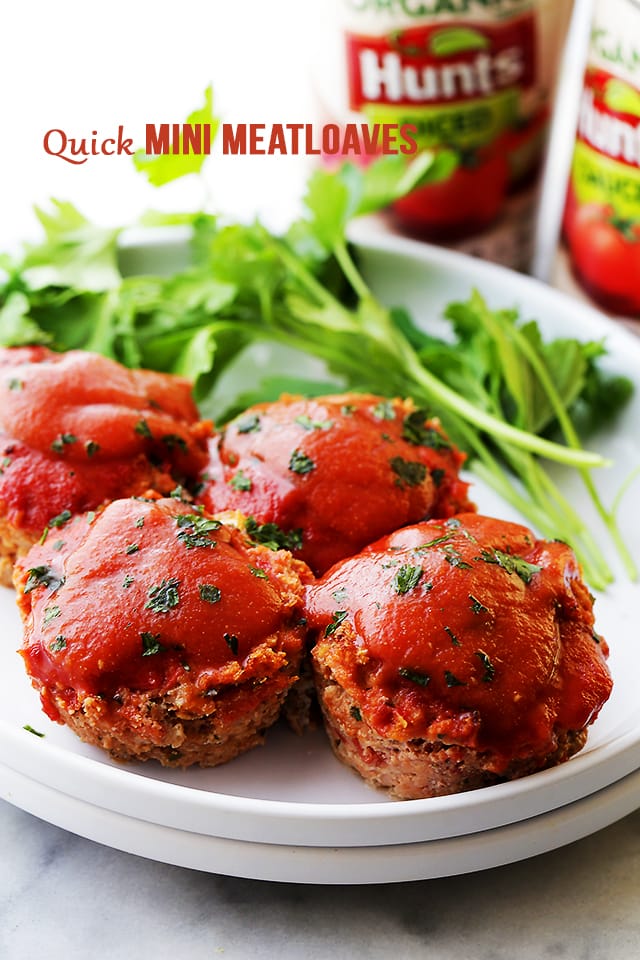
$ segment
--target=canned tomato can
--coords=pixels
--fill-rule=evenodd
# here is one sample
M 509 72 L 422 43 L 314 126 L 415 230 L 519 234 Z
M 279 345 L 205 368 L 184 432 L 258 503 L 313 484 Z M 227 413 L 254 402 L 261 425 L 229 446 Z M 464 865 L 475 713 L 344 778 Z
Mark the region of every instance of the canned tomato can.
M 520 269 L 530 268 L 538 188 L 559 61 L 572 7 L 569 0 L 334 0 L 333 37 L 325 49 L 334 51 L 333 58 L 319 58 L 315 82 L 326 121 L 365 120 L 369 125 L 391 123 L 413 126 L 419 149 L 454 152 L 457 164 L 452 174 L 442 182 L 426 185 L 394 204 L 388 216 L 392 225 L 405 232 Z

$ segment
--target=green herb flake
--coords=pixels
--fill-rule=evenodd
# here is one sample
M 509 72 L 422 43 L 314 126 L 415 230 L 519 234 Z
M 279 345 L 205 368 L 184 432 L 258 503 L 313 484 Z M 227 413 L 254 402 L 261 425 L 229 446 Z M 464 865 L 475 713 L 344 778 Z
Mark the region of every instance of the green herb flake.
M 34 735 L 39 738 L 44 738 L 45 734 L 39 731 L 33 727 L 29 724 L 25 724 L 23 727 L 24 730 Z
M 384 400 L 376 404 L 372 409 L 372 414 L 377 420 L 390 421 L 395 420 L 396 414 L 392 401 L 388 400 Z
M 438 430 L 425 422 L 428 417 L 427 411 L 423 409 L 418 409 L 405 417 L 403 421 L 402 437 L 413 445 L 426 447 L 438 451 L 451 449 L 451 443 Z
M 431 477 L 434 485 L 436 489 L 440 487 L 446 475 L 446 470 L 439 468 L 435 468 L 430 471 Z
M 484 667 L 485 671 L 481 679 L 485 683 L 493 682 L 495 675 L 495 668 L 486 652 L 481 650 L 475 651 L 474 655 L 479 658 Z
M 224 639 L 228 646 L 234 656 L 237 656 L 238 652 L 238 647 L 239 643 L 238 638 L 235 634 L 224 633 Z
M 334 612 L 331 623 L 325 628 L 324 635 L 325 638 L 334 635 L 340 626 L 345 620 L 347 616 L 347 611 L 342 610 Z
M 251 491 L 253 485 L 250 477 L 245 474 L 242 470 L 238 470 L 231 478 L 228 482 L 231 487 L 237 491 L 244 492 Z
M 55 452 L 60 454 L 63 453 L 66 445 L 71 445 L 77 442 L 77 438 L 74 434 L 68 433 L 63 433 L 56 438 L 51 444 L 51 449 Z
M 414 461 L 408 461 L 400 457 L 394 457 L 389 462 L 392 470 L 396 475 L 396 485 L 403 487 L 413 487 L 418 486 L 424 482 L 427 472 L 426 466 L 422 463 Z
M 349 417 L 353 415 L 357 409 L 355 405 L 351 404 L 345 404 L 341 406 L 340 411 L 343 416 Z
M 149 609 L 156 613 L 168 613 L 172 609 L 179 605 L 180 600 L 179 593 L 179 587 L 180 581 L 176 578 L 171 578 L 167 580 L 163 579 L 160 584 L 152 586 L 148 592 L 149 600 L 145 605 L 145 609 Z
M 534 574 L 540 572 L 541 566 L 527 562 L 522 558 L 507 552 L 502 551 L 498 549 L 483 550 L 479 559 L 487 563 L 499 565 L 509 574 L 516 574 L 525 584 L 529 584 Z
M 24 382 L 16 378 L 11 378 L 7 383 L 8 389 L 14 391 L 21 391 L 24 387 Z
M 99 451 L 100 445 L 96 442 L 92 440 L 88 440 L 85 444 L 85 450 L 88 457 L 91 458 Z
M 142 418 L 135 424 L 134 428 L 134 432 L 139 435 L 147 439 L 154 439 L 150 428 L 146 420 L 147 419 Z
M 301 426 L 306 430 L 310 431 L 317 430 L 329 430 L 333 425 L 333 420 L 314 420 L 304 413 L 303 415 L 296 417 L 294 422 Z
M 50 567 L 42 565 L 37 567 L 31 568 L 27 571 L 28 577 L 24 589 L 25 594 L 29 593 L 38 586 L 45 586 L 53 592 L 57 591 L 61 587 L 65 580 L 64 576 L 54 572 Z
M 52 545 L 52 549 L 58 552 L 59 551 L 61 550 L 65 543 L 65 541 L 58 539 Z
M 268 580 L 269 579 L 268 575 L 265 571 L 258 567 L 249 564 L 249 570 L 250 574 L 257 578 Z
M 136 519 L 135 524 L 136 529 L 137 528 L 141 528 L 145 526 L 144 525 L 145 520 L 144 516 L 141 516 Z
M 184 454 L 188 454 L 188 445 L 184 438 L 176 434 L 166 434 L 160 438 L 170 452 L 177 448 Z
M 139 551 L 139 545 L 136 543 L 131 543 L 126 547 L 125 552 L 126 555 L 131 555 Z
M 62 635 L 58 635 L 49 645 L 49 649 L 53 652 L 59 652 L 66 649 L 67 643 L 66 638 Z
M 163 651 L 165 648 L 160 642 L 160 634 L 153 634 L 149 632 L 142 632 L 140 635 L 142 643 L 142 656 L 150 656 L 155 655 Z
M 242 418 L 235 423 L 236 430 L 240 434 L 245 434 L 254 432 L 258 432 L 261 428 L 261 424 L 260 417 L 256 414 L 252 414 Z
M 245 525 L 245 531 L 247 535 L 254 543 L 261 544 L 274 551 L 281 549 L 292 551 L 301 548 L 303 539 L 302 530 L 298 528 L 290 531 L 284 531 L 275 523 L 258 524 L 253 516 L 248 516 Z
M 221 591 L 215 584 L 201 583 L 198 586 L 200 599 L 208 603 L 213 604 L 219 602 L 221 598 Z
M 421 554 L 429 549 L 447 542 L 455 535 L 452 533 L 448 533 L 433 539 L 425 543 L 420 545 L 412 550 L 412 553 L 417 554 Z
M 393 587 L 397 594 L 403 595 L 415 588 L 422 577 L 423 571 L 421 566 L 402 565 L 396 572 L 393 578 Z
M 311 458 L 303 452 L 298 449 L 294 449 L 291 455 L 288 466 L 289 470 L 297 474 L 302 475 L 309 473 L 315 469 L 315 464 Z
M 333 591 L 332 591 L 331 595 L 336 603 L 340 604 L 348 599 L 348 592 L 346 587 L 340 587 Z
M 68 510 L 64 510 L 59 514 L 50 520 L 49 520 L 47 524 L 48 528 L 60 528 L 65 525 L 68 521 L 72 519 L 72 513 Z
M 88 524 L 90 525 L 94 522 L 96 515 L 97 514 L 93 511 L 89 511 L 86 515 L 86 519 Z
M 184 544 L 187 549 L 204 548 L 215 548 L 217 541 L 211 538 L 210 534 L 220 528 L 221 524 L 218 520 L 209 519 L 198 514 L 179 514 L 174 517 L 179 531 L 176 538 Z
M 453 631 L 449 626 L 445 625 L 444 630 L 450 638 L 452 645 L 459 647 L 461 646 L 461 642 Z
M 471 608 L 472 612 L 476 615 L 483 613 L 490 613 L 489 609 L 480 601 L 473 595 L 469 594 L 469 599 L 471 602 Z
M 402 667 L 397 671 L 401 677 L 421 686 L 426 687 L 430 682 L 430 677 L 426 674 L 407 667 Z
M 43 620 L 43 626 L 48 624 L 54 619 L 55 619 L 61 615 L 61 610 L 59 606 L 55 605 L 50 607 L 46 607 L 43 612 L 44 613 Z
M 360 710 L 357 706 L 353 705 L 350 708 L 350 714 L 352 718 L 358 722 L 362 722 L 362 715 Z
M 123 581 L 122 586 L 125 589 L 129 588 L 134 581 L 134 577 L 129 574 L 126 574 Z
M 451 566 L 460 569 L 472 569 L 472 565 L 463 559 L 459 551 L 451 546 L 444 547 L 445 559 Z
M 458 686 L 466 686 L 466 682 L 459 680 L 450 670 L 445 670 L 444 674 L 446 686 L 450 688 Z

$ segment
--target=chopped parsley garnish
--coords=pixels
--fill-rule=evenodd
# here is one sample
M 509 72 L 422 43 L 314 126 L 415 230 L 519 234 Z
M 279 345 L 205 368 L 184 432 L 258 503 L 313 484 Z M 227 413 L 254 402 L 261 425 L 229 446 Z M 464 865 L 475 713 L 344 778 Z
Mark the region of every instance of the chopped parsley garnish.
M 254 577 L 267 580 L 269 579 L 268 575 L 265 571 L 258 567 L 249 564 L 249 571 Z
M 458 679 L 453 673 L 448 670 L 445 670 L 444 673 L 446 685 L 450 688 L 458 686 L 464 686 L 467 684 L 465 682 Z
M 508 574 L 516 574 L 525 584 L 529 584 L 534 574 L 542 570 L 541 566 L 527 562 L 522 558 L 497 549 L 482 550 L 480 559 L 487 563 L 500 565 Z
M 355 405 L 351 404 L 343 404 L 340 409 L 342 415 L 347 416 L 352 416 L 357 409 Z
M 253 516 L 249 516 L 246 521 L 245 530 L 248 537 L 255 543 L 261 544 L 272 550 L 284 549 L 293 551 L 302 547 L 302 530 L 298 528 L 290 531 L 284 531 L 275 523 L 258 524 Z
M 219 529 L 221 525 L 219 521 L 207 518 L 197 514 L 179 514 L 174 517 L 179 531 L 176 538 L 184 544 L 187 549 L 192 549 L 201 547 L 213 549 L 216 545 L 216 541 L 209 536 L 210 533 Z
M 16 378 L 13 378 L 8 381 L 7 385 L 9 390 L 22 390 L 24 387 L 24 382 Z
M 61 610 L 59 606 L 55 605 L 50 607 L 46 607 L 43 612 L 44 614 L 43 620 L 43 624 L 46 625 L 61 615 Z
M 204 601 L 212 604 L 220 601 L 221 597 L 221 591 L 215 584 L 201 583 L 198 586 L 200 598 Z
M 324 634 L 324 638 L 334 635 L 347 616 L 347 611 L 335 611 L 331 622 L 325 629 Z
M 407 461 L 400 457 L 394 457 L 389 462 L 392 470 L 396 475 L 396 485 L 403 487 L 407 486 L 409 487 L 418 486 L 425 481 L 427 471 L 426 466 L 422 463 L 414 461 Z
M 430 683 L 430 678 L 428 675 L 407 667 L 402 667 L 397 671 L 402 678 L 407 679 L 421 686 L 425 687 Z
M 47 524 L 48 528 L 60 528 L 68 522 L 72 517 L 72 513 L 68 510 L 64 510 L 59 514 L 50 520 L 49 520 Z
M 52 546 L 52 549 L 56 551 L 60 551 L 64 545 L 65 541 L 59 539 L 54 542 Z
M 405 417 L 403 421 L 402 437 L 410 443 L 416 446 L 423 446 L 436 450 L 451 449 L 451 444 L 439 431 L 425 422 L 429 414 L 423 409 L 418 409 Z
M 238 638 L 235 634 L 224 633 L 224 639 L 234 656 L 237 656 L 238 650 Z
M 315 469 L 315 463 L 308 455 L 296 448 L 291 454 L 288 466 L 289 470 L 297 474 L 307 474 Z
M 352 718 L 358 722 L 362 722 L 362 715 L 360 710 L 357 706 L 353 705 L 350 708 L 350 714 Z
M 85 444 L 85 450 L 89 458 L 91 458 L 100 450 L 100 445 L 96 442 L 92 440 L 88 440 Z
M 339 604 L 348 599 L 348 592 L 345 586 L 332 591 L 331 595 L 335 601 L 335 602 Z
M 246 416 L 236 422 L 236 429 L 238 433 L 245 434 L 259 431 L 261 428 L 261 424 L 260 417 L 256 414 L 252 414 L 247 416 Z
M 432 480 L 435 487 L 439 488 L 446 475 L 446 470 L 439 468 L 435 468 L 430 471 Z
M 141 528 L 145 526 L 144 525 L 145 520 L 144 516 L 141 516 L 136 519 L 135 524 L 136 529 L 137 528 Z
M 450 638 L 452 645 L 457 646 L 461 646 L 461 642 L 453 631 L 449 626 L 445 625 L 444 630 Z
M 485 669 L 485 671 L 481 679 L 484 683 L 492 682 L 495 676 L 495 668 L 487 654 L 484 651 L 480 650 L 476 651 L 474 655 L 480 659 Z
M 134 577 L 128 574 L 124 576 L 124 579 L 122 585 L 123 588 L 126 589 L 134 582 Z
M 473 595 L 469 594 L 469 599 L 471 602 L 471 609 L 473 613 L 477 615 L 483 613 L 489 613 L 488 608 L 483 604 Z
M 168 580 L 163 579 L 161 583 L 150 588 L 148 592 L 149 600 L 145 605 L 145 609 L 149 609 L 157 613 L 167 613 L 179 604 L 180 600 L 178 587 L 180 582 L 177 578 L 171 578 Z
M 188 445 L 184 438 L 176 434 L 168 434 L 161 437 L 162 441 L 170 451 L 178 447 L 185 455 L 188 451 Z
M 392 401 L 388 400 L 384 400 L 376 404 L 372 409 L 373 416 L 379 420 L 384 420 L 388 421 L 395 420 L 396 414 Z
M 65 580 L 64 576 L 57 574 L 50 567 L 42 565 L 28 570 L 28 577 L 24 589 L 25 594 L 29 593 L 38 586 L 44 586 L 55 592 L 61 587 Z
M 463 559 L 462 556 L 458 550 L 451 546 L 444 547 L 445 559 L 451 566 L 461 569 L 472 569 L 472 565 Z
M 153 634 L 149 632 L 142 632 L 140 635 L 141 638 L 143 651 L 142 656 L 150 656 L 158 654 L 165 649 L 160 642 L 160 634 Z
M 63 433 L 56 438 L 51 444 L 51 449 L 58 454 L 64 452 L 65 445 L 71 445 L 77 442 L 77 438 L 74 434 L 68 433 Z
M 126 547 L 125 552 L 126 555 L 131 555 L 139 551 L 139 545 L 136 543 L 131 543 Z
M 153 439 L 152 432 L 146 420 L 143 418 L 137 422 L 134 427 L 134 432 L 139 435 L 145 438 L 149 439 Z
M 295 418 L 295 422 L 307 430 L 329 430 L 333 425 L 333 420 L 328 420 L 320 421 L 311 419 L 308 415 L 304 414 Z
M 420 545 L 411 552 L 415 553 L 421 553 L 432 547 L 448 542 L 453 536 L 453 533 L 448 533 Z
M 53 652 L 58 652 L 66 648 L 67 644 L 66 638 L 62 635 L 58 635 L 49 645 L 49 649 Z
M 252 480 L 242 470 L 238 470 L 228 482 L 232 488 L 238 491 L 246 492 L 252 490 Z
M 396 572 L 393 579 L 393 587 L 396 592 L 401 595 L 405 594 L 416 587 L 423 573 L 422 566 L 402 565 Z
M 32 727 L 30 724 L 25 724 L 23 727 L 24 730 L 40 738 L 44 738 L 45 734 Z

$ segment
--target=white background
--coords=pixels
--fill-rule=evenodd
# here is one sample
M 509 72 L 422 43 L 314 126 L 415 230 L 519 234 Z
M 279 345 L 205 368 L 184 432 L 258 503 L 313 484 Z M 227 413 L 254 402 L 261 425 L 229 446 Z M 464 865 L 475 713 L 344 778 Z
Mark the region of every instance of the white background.
M 115 136 L 121 123 L 136 146 L 144 147 L 145 123 L 183 122 L 190 111 L 201 104 L 204 87 L 213 83 L 215 112 L 227 122 L 310 122 L 315 118 L 309 79 L 310 53 L 323 4 L 291 0 L 116 0 L 101 4 L 78 0 L 24 0 L 5 4 L 0 19 L 2 50 L 0 58 L 1 121 L 0 128 L 0 250 L 38 232 L 32 204 L 46 205 L 51 196 L 74 202 L 88 217 L 109 224 L 132 222 L 145 208 L 193 209 L 202 203 L 201 187 L 193 176 L 158 190 L 149 186 L 128 157 L 92 157 L 81 167 L 45 154 L 42 138 L 48 129 L 63 128 L 69 136 Z M 293 201 L 300 196 L 308 163 L 298 157 L 225 157 L 218 155 L 207 161 L 207 184 L 211 206 L 244 218 L 257 212 L 286 221 Z

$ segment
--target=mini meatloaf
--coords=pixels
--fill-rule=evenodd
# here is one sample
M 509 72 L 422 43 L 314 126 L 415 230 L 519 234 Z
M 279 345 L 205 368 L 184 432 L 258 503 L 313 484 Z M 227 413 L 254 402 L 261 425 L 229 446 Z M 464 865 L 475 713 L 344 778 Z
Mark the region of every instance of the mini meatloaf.
M 59 355 L 43 347 L 0 349 L 0 582 L 10 585 L 12 565 L 41 535 L 47 526 L 56 526 L 62 515 L 90 510 L 115 498 L 141 494 L 151 488 L 168 495 L 177 484 L 193 481 L 206 464 L 210 424 L 199 421 L 188 380 L 155 372 L 130 370 L 107 358 L 78 350 Z
M 308 590 L 308 620 L 318 639 L 312 652 L 318 692 L 330 741 L 338 758 L 355 769 L 370 784 L 385 788 L 397 799 L 425 798 L 464 791 L 520 777 L 562 762 L 582 748 L 590 725 L 611 693 L 612 681 L 606 662 L 608 651 L 605 641 L 594 630 L 593 599 L 583 581 L 573 552 L 564 543 L 539 541 L 525 526 L 468 513 L 444 522 L 429 521 L 399 531 L 340 564 Z
M 464 457 L 449 441 L 438 423 L 408 401 L 358 394 L 347 394 L 313 399 L 283 397 L 280 401 L 256 405 L 232 421 L 217 439 L 210 441 L 211 459 L 199 499 L 209 511 L 237 509 L 261 524 L 276 524 L 287 546 L 318 574 L 387 533 L 427 517 L 445 517 L 474 508 L 467 498 L 467 485 L 458 475 Z
M 302 577 L 312 577 L 305 565 L 287 553 L 252 544 L 242 532 L 175 499 L 143 500 L 117 500 L 96 514 L 79 515 L 17 563 L 14 576 L 19 607 L 24 623 L 24 642 L 20 653 L 46 713 L 52 720 L 68 724 L 83 741 L 105 748 L 116 760 L 157 760 L 165 766 L 218 765 L 262 742 L 265 730 L 277 720 L 284 699 L 298 676 L 305 638 Z

